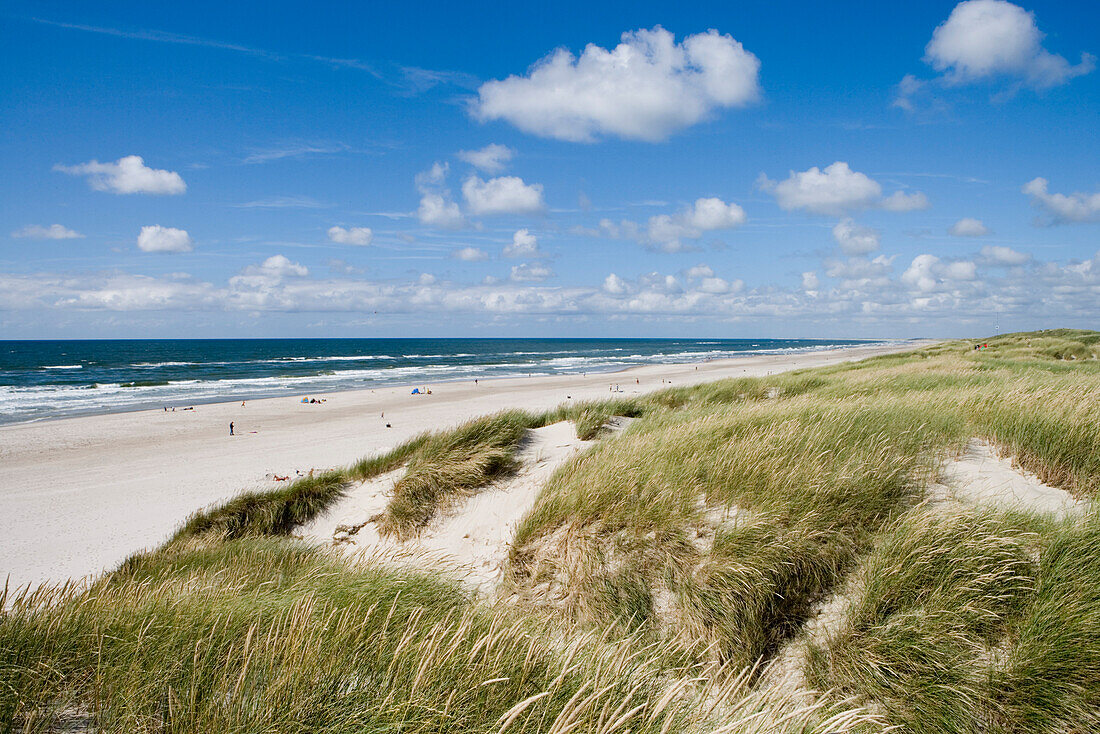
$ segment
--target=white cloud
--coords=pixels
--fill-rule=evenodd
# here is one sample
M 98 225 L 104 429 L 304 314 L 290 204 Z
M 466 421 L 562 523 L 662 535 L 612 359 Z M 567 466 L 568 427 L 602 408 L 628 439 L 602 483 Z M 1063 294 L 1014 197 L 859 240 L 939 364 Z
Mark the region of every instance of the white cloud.
M 773 195 L 781 208 L 788 211 L 800 209 L 819 214 L 831 216 L 843 216 L 846 212 L 872 208 L 880 208 L 890 211 L 905 211 L 927 208 L 929 204 L 926 196 L 918 191 L 908 195 L 900 190 L 883 199 L 881 184 L 862 173 L 851 170 L 847 162 L 838 161 L 822 169 L 815 166 L 803 172 L 791 171 L 788 178 L 779 182 L 771 181 L 763 174 L 758 178 L 757 186 Z
M 936 28 L 926 48 L 925 61 L 944 74 L 947 82 L 953 84 L 969 83 L 998 76 L 1015 76 L 1034 88 L 1047 88 L 1067 83 L 1072 78 L 1091 72 L 1095 66 L 1095 57 L 1084 53 L 1080 64 L 1072 65 L 1062 56 L 1050 53 L 1042 45 L 1043 34 L 1035 24 L 1034 14 L 1004 0 L 968 0 L 958 4 L 945 22 Z
M 896 94 L 891 106 L 897 107 L 911 113 L 914 109 L 913 97 L 923 91 L 929 82 L 921 80 L 912 74 L 906 74 L 898 84 L 896 88 Z
M 911 194 L 907 194 L 902 191 L 897 191 L 878 202 L 878 206 L 885 210 L 895 212 L 905 212 L 928 209 L 930 207 L 930 203 L 926 195 L 921 192 L 915 192 Z
M 435 162 L 428 170 L 417 174 L 414 180 L 417 189 L 422 195 L 416 215 L 421 224 L 446 229 L 458 229 L 466 226 L 466 221 L 458 205 L 450 197 L 450 193 L 444 186 L 449 166 L 445 163 Z
M 880 255 L 872 259 L 857 257 L 851 257 L 844 260 L 825 260 L 825 273 L 828 277 L 840 279 L 844 288 L 865 288 L 869 286 L 882 286 L 889 282 L 894 257 L 890 256 Z
M 948 280 L 963 281 L 970 281 L 975 279 L 976 275 L 976 266 L 974 262 L 968 261 L 956 261 L 945 264 L 943 268 L 943 277 Z
M 292 261 L 280 254 L 269 257 L 260 264 L 246 267 L 241 274 L 245 276 L 255 276 L 268 279 L 279 280 L 288 277 L 305 277 L 310 273 L 307 267 Z
M 706 119 L 715 109 L 746 105 L 759 98 L 759 60 L 728 34 L 721 35 L 715 30 L 690 36 L 677 45 L 673 34 L 659 27 L 623 33 L 620 45 L 610 51 L 590 43 L 578 58 L 565 49 L 559 49 L 535 64 L 526 76 L 513 76 L 481 85 L 471 111 L 480 121 L 502 119 L 531 134 L 578 142 L 589 142 L 605 136 L 651 141 L 662 140 L 677 131 Z
M 424 194 L 421 199 L 417 213 L 418 218 L 421 223 L 426 225 L 448 229 L 457 229 L 466 225 L 465 219 L 456 203 L 448 200 L 439 194 Z
M 850 217 L 837 222 L 832 231 L 834 238 L 844 253 L 848 255 L 865 255 L 878 249 L 880 242 L 880 233 L 876 230 L 858 225 Z
M 734 203 L 725 203 L 721 199 L 713 198 L 698 198 L 683 216 L 684 222 L 694 228 L 704 231 L 711 231 L 735 228 L 746 222 L 745 212 L 740 206 Z
M 948 231 L 950 235 L 961 237 L 980 237 L 989 234 L 989 231 L 982 221 L 974 218 L 962 218 L 953 224 Z
M 921 254 L 914 258 L 907 270 L 901 275 L 901 280 L 909 285 L 922 291 L 929 291 L 936 287 L 937 280 L 934 272 L 940 261 L 938 257 L 930 254 Z
M 512 243 L 506 246 L 503 251 L 504 257 L 524 257 L 529 258 L 534 257 L 538 257 L 542 254 L 538 247 L 537 238 L 530 233 L 528 229 L 524 228 L 516 231 L 513 236 Z
M 493 178 L 484 181 L 475 175 L 463 181 L 462 189 L 463 195 L 472 214 L 479 215 L 508 214 L 532 214 L 545 210 L 542 184 L 527 184 L 519 177 L 509 176 Z
M 698 264 L 685 271 L 685 276 L 690 279 L 699 279 L 713 277 L 715 274 L 713 270 L 709 265 L 703 264 Z
M 181 176 L 175 172 L 146 167 L 141 156 L 132 155 L 121 158 L 113 163 L 101 163 L 95 160 L 73 166 L 56 165 L 53 169 L 72 175 L 86 175 L 92 188 L 99 191 L 107 191 L 118 194 L 183 194 L 187 187 Z
M 629 219 L 616 223 L 606 218 L 601 220 L 597 230 L 581 230 L 580 233 L 619 239 L 632 239 L 652 249 L 670 253 L 682 252 L 697 249 L 684 240 L 699 240 L 705 232 L 736 228 L 746 221 L 745 211 L 735 203 L 726 203 L 717 198 L 700 198 L 674 215 L 663 214 L 650 217 L 644 228 Z
M 333 226 L 327 232 L 328 239 L 333 242 L 341 244 L 347 244 L 365 246 L 369 246 L 373 240 L 373 233 L 371 229 L 366 227 L 356 227 L 346 228 L 338 226 Z
M 443 185 L 449 171 L 449 163 L 436 161 L 428 170 L 416 174 L 414 181 L 418 190 L 423 191 L 432 187 Z
M 827 264 L 830 278 L 845 278 L 829 285 L 813 271 L 799 287 L 786 288 L 764 283 L 749 289 L 738 281 L 723 283 L 702 266 L 692 276 L 650 272 L 630 281 L 613 274 L 590 285 L 568 286 L 496 280 L 470 285 L 447 282 L 427 274 L 401 281 L 364 279 L 345 276 L 314 278 L 304 266 L 276 255 L 219 285 L 178 273 L 162 276 L 142 276 L 114 271 L 70 273 L 0 273 L 0 309 L 28 314 L 12 317 L 30 323 L 43 314 L 62 313 L 74 323 L 101 323 L 119 313 L 156 312 L 186 319 L 190 313 L 238 314 L 240 318 L 257 318 L 264 314 L 301 313 L 347 314 L 350 320 L 372 312 L 403 318 L 433 314 L 438 321 L 463 326 L 549 317 L 558 321 L 583 323 L 595 318 L 635 319 L 638 325 L 660 319 L 676 327 L 695 321 L 714 324 L 755 323 L 764 326 L 795 323 L 861 327 L 892 333 L 913 329 L 955 333 L 960 329 L 985 332 L 998 320 L 1015 324 L 1066 323 L 1088 325 L 1100 317 L 1100 253 L 1087 260 L 1026 262 L 1016 267 L 991 268 L 978 279 L 974 262 L 947 261 L 928 255 L 914 259 L 904 280 L 893 275 L 888 257 L 858 258 Z
M 976 264 L 969 261 L 954 261 L 946 262 L 934 255 L 928 254 L 922 254 L 915 257 L 901 277 L 902 282 L 922 292 L 928 292 L 934 290 L 943 281 L 973 281 L 976 277 Z
M 812 271 L 802 272 L 802 279 L 801 286 L 803 290 L 810 291 L 816 291 L 820 286 L 820 281 L 816 273 Z
M 738 291 L 743 288 L 743 281 L 737 280 L 731 283 L 725 279 L 718 277 L 710 277 L 701 279 L 697 286 L 699 291 L 703 293 L 714 294 L 723 294 Z
M 481 170 L 491 174 L 499 173 L 505 169 L 506 165 L 515 155 L 515 151 L 507 146 L 499 144 L 491 144 L 479 150 L 462 150 L 457 153 L 459 158 Z
M 549 267 L 536 263 L 522 263 L 511 268 L 511 280 L 518 282 L 539 282 L 551 277 L 555 274 Z
M 466 247 L 455 251 L 451 254 L 453 258 L 468 262 L 484 261 L 488 259 L 489 255 L 483 250 L 473 247 Z
M 605 279 L 602 286 L 603 290 L 614 295 L 620 295 L 626 293 L 627 286 L 624 280 L 614 273 L 610 273 Z
M 815 213 L 839 216 L 848 210 L 868 208 L 881 196 L 882 190 L 878 183 L 862 173 L 852 171 L 846 162 L 837 161 L 822 170 L 815 166 L 803 172 L 792 171 L 786 180 L 776 183 L 762 178 L 760 184 L 763 189 L 772 193 L 780 207 L 786 210 L 804 209 Z
M 191 237 L 185 230 L 157 225 L 143 226 L 137 239 L 138 248 L 145 252 L 190 252 L 193 248 L 193 243 Z
M 1032 204 L 1049 214 L 1054 223 L 1086 222 L 1100 218 L 1100 192 L 1094 193 L 1077 192 L 1069 195 L 1049 192 L 1047 179 L 1040 177 L 1032 180 L 1023 187 L 1022 192 L 1032 197 Z
M 53 224 L 47 227 L 39 225 L 28 225 L 16 231 L 12 232 L 11 236 L 15 238 L 44 239 L 58 240 L 84 238 L 84 235 L 66 227 L 60 224 Z
M 999 265 L 1014 266 L 1021 265 L 1029 261 L 1031 258 L 1030 254 L 1020 252 L 1005 246 L 984 246 L 980 252 L 981 259 L 986 263 L 992 265 Z

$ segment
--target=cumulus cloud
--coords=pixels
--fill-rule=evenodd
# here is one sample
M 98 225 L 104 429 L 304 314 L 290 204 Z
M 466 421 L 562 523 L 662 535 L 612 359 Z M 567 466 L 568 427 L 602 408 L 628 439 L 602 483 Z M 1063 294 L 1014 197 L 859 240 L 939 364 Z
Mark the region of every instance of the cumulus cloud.
M 1022 265 L 1027 262 L 1032 258 L 1029 254 L 1020 252 L 1005 246 L 984 246 L 980 252 L 981 260 L 985 263 L 991 265 L 1015 266 Z
M 448 164 L 436 162 L 428 170 L 415 175 L 415 185 L 421 196 L 417 216 L 421 224 L 446 229 L 458 229 L 466 226 L 466 220 L 459 207 L 451 198 L 450 193 L 444 186 L 448 171 Z
M 369 246 L 373 240 L 373 233 L 371 229 L 367 227 L 356 227 L 346 228 L 338 226 L 332 226 L 327 232 L 328 239 L 334 243 L 364 246 Z
M 744 285 L 743 281 L 739 280 L 730 281 L 717 276 L 712 268 L 705 264 L 699 264 L 684 271 L 684 276 L 700 293 L 715 294 L 723 294 L 737 292 L 743 289 Z
M 812 271 L 802 272 L 801 288 L 806 291 L 816 291 L 820 286 L 820 281 L 816 272 Z
M 982 221 L 974 218 L 962 218 L 953 224 L 948 231 L 950 235 L 961 237 L 980 237 L 989 234 L 988 228 L 984 225 Z
M 832 231 L 833 236 L 843 252 L 848 255 L 865 255 L 878 249 L 880 242 L 880 233 L 876 230 L 859 225 L 850 218 L 846 218 L 835 225 Z
M 926 196 L 918 191 L 908 195 L 900 190 L 883 199 L 881 185 L 865 174 L 851 170 L 847 162 L 837 161 L 821 170 L 815 166 L 800 172 L 791 171 L 788 178 L 779 182 L 772 181 L 762 173 L 757 182 L 758 187 L 774 196 L 780 207 L 787 211 L 800 210 L 831 216 L 842 216 L 848 212 L 871 208 L 880 208 L 890 211 L 906 211 L 927 208 L 929 204 Z
M 522 263 L 511 268 L 511 280 L 517 282 L 539 282 L 548 279 L 554 275 L 553 271 L 549 268 L 543 265 L 536 263 Z
M 190 252 L 193 248 L 193 242 L 187 231 L 180 229 L 155 225 L 142 227 L 136 242 L 139 249 L 145 252 Z
M 260 264 L 246 267 L 242 272 L 242 276 L 251 276 L 274 280 L 281 280 L 288 277 L 305 277 L 309 275 L 309 270 L 304 266 L 290 260 L 284 256 L 279 254 L 268 257 Z
M 54 170 L 73 175 L 88 176 L 89 185 L 95 190 L 119 194 L 147 194 L 168 195 L 183 194 L 186 190 L 186 184 L 180 175 L 175 172 L 147 167 L 140 156 L 132 155 L 121 158 L 113 163 L 101 163 L 95 160 L 72 166 L 56 165 Z
M 532 214 L 545 210 L 542 184 L 526 184 L 521 178 L 512 176 L 497 177 L 484 181 L 475 175 L 463 181 L 462 191 L 470 212 L 476 215 L 515 214 Z
M 456 203 L 447 199 L 443 195 L 430 193 L 422 196 L 417 213 L 418 219 L 422 224 L 447 229 L 458 229 L 466 225 L 465 219 Z
M 463 261 L 470 262 L 482 261 L 487 260 L 489 256 L 487 252 L 478 248 L 472 247 L 464 247 L 453 252 L 452 257 Z
M 541 256 L 536 236 L 531 234 L 527 228 L 516 230 L 513 236 L 512 243 L 506 246 L 502 252 L 505 257 L 515 258 L 522 257 L 529 258 Z
M 1032 205 L 1048 214 L 1052 223 L 1068 223 L 1094 221 L 1100 218 L 1100 192 L 1092 193 L 1079 192 L 1071 194 L 1050 193 L 1048 189 L 1049 183 L 1045 178 L 1040 177 L 1032 180 L 1023 187 L 1022 191 L 1031 197 Z
M 687 225 L 702 231 L 711 231 L 735 228 L 746 222 L 745 212 L 740 206 L 734 203 L 725 203 L 720 198 L 699 198 L 682 216 Z
M 610 273 L 603 282 L 602 287 L 605 292 L 615 295 L 620 295 L 626 293 L 627 289 L 627 285 L 624 280 L 614 273 Z
M 578 58 L 566 49 L 558 49 L 534 65 L 527 74 L 483 83 L 470 110 L 480 121 L 502 119 L 531 134 L 578 142 L 589 142 L 608 136 L 647 141 L 660 141 L 677 131 L 706 119 L 716 109 L 746 105 L 759 98 L 759 60 L 729 35 L 712 30 L 689 36 L 678 44 L 671 32 L 659 27 L 623 33 L 619 46 L 609 50 L 590 43 Z
M 925 61 L 944 74 L 948 84 L 964 84 L 999 76 L 1016 77 L 1032 87 L 1041 89 L 1065 84 L 1072 78 L 1091 72 L 1095 66 L 1095 57 L 1084 53 L 1079 64 L 1073 66 L 1062 56 L 1050 53 L 1041 45 L 1044 35 L 1037 27 L 1034 14 L 1004 0 L 966 0 L 955 7 L 946 21 L 936 28 L 926 48 Z
M 515 156 L 515 151 L 507 146 L 499 144 L 491 144 L 479 150 L 463 150 L 458 152 L 458 157 L 462 160 L 489 174 L 501 173 L 505 168 L 506 164 Z
M 601 220 L 597 229 L 593 230 L 580 229 L 577 233 L 608 237 L 612 239 L 631 239 L 657 251 L 673 253 L 695 249 L 687 240 L 699 240 L 706 232 L 731 229 L 741 226 L 747 219 L 744 210 L 735 203 L 727 203 L 717 198 L 700 198 L 674 215 L 665 214 L 650 216 L 644 227 L 631 220 L 623 220 L 617 223 L 605 218 Z
M 11 233 L 11 237 L 19 238 L 59 240 L 83 238 L 86 236 L 60 224 L 53 224 L 48 226 L 36 225 L 28 225 Z
M 944 261 L 935 255 L 927 254 L 922 254 L 915 257 L 908 268 L 901 274 L 901 281 L 913 288 L 925 292 L 934 290 L 943 281 L 973 281 L 976 277 L 976 266 L 974 262 L 966 261 Z

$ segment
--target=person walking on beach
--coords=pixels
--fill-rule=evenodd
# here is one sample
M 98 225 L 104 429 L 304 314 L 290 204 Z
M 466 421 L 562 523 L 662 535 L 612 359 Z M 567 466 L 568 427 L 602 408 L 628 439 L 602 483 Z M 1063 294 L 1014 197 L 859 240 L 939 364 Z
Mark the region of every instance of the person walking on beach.
M 231 421 L 229 425 L 229 434 L 230 436 L 234 436 L 234 423 Z

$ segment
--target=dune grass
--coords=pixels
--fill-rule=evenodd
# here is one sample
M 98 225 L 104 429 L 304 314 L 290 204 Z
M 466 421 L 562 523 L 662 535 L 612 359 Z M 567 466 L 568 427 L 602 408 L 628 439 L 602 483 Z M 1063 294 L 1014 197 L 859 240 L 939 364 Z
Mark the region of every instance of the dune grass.
M 730 380 L 560 408 L 540 414 L 511 411 L 414 438 L 390 452 L 268 492 L 248 494 L 193 516 L 163 548 L 133 557 L 89 588 L 47 589 L 0 600 L 0 731 L 295 732 L 874 732 L 892 724 L 914 732 L 1059 732 L 1070 734 L 1100 728 L 1100 524 L 1095 514 L 1061 521 L 1039 516 L 926 505 L 923 486 L 971 437 L 984 438 L 1047 481 L 1087 498 L 1100 493 L 1100 333 L 1059 330 L 950 343 L 828 368 Z M 350 484 L 404 467 L 381 527 L 395 538 L 411 538 L 441 510 L 511 472 L 528 429 L 572 419 L 581 438 L 596 439 L 615 415 L 637 418 L 625 432 L 572 459 L 553 477 L 518 530 L 500 602 L 475 597 L 455 580 L 391 563 L 350 565 L 287 536 L 341 498 Z M 806 646 L 804 679 L 825 694 L 785 687 L 758 673 L 834 594 L 855 589 L 834 626 Z
M 498 478 L 513 472 L 518 464 L 515 453 L 533 421 L 529 414 L 521 411 L 509 411 L 466 423 L 449 432 L 432 434 L 425 438 L 409 456 L 406 473 L 397 481 L 380 525 L 381 533 L 404 539 L 412 536 L 429 522 L 441 508 Z
M 345 566 L 331 557 L 284 539 L 251 538 L 166 551 L 132 561 L 87 591 L 53 590 L 9 600 L 11 611 L 0 618 L 0 728 L 30 732 L 50 731 L 60 720 L 89 730 L 119 732 L 214 731 L 330 732 L 618 732 L 756 731 L 807 732 L 845 731 L 875 719 L 850 706 L 790 705 L 748 688 L 745 677 L 657 668 L 651 652 L 631 639 L 611 640 L 595 634 L 557 630 L 558 640 L 547 639 L 547 621 L 474 603 L 457 585 L 421 572 Z

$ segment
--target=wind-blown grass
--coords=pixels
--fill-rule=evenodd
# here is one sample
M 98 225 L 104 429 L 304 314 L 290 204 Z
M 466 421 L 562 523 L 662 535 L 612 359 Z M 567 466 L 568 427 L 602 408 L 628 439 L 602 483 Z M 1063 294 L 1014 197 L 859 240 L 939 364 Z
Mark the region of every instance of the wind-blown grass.
M 397 481 L 380 526 L 382 533 L 402 538 L 410 537 L 429 522 L 441 508 L 472 491 L 512 472 L 518 465 L 515 453 L 533 420 L 529 414 L 519 411 L 510 411 L 469 422 L 450 432 L 433 434 L 422 440 L 414 451 L 410 452 L 405 475 Z
M 418 572 L 346 567 L 327 555 L 281 539 L 244 539 L 209 547 L 162 553 L 132 562 L 83 593 L 48 591 L 12 600 L 13 610 L 0 618 L 0 728 L 47 732 L 60 719 L 103 731 L 498 732 L 601 732 L 762 731 L 811 732 L 842 731 L 874 719 L 849 707 L 819 705 L 778 708 L 782 702 L 749 690 L 744 677 L 658 669 L 650 653 L 630 639 L 615 641 L 582 632 L 548 645 L 546 625 L 531 617 L 476 605 L 456 585 Z
M 252 493 L 192 517 L 163 549 L 137 555 L 87 589 L 62 588 L 0 598 L 0 731 L 50 731 L 65 723 L 101 731 L 538 732 L 880 731 L 882 723 L 853 706 L 867 702 L 890 723 L 915 732 L 1074 732 L 1100 728 L 1100 520 L 1095 516 L 1065 519 L 924 505 L 924 483 L 972 437 L 985 438 L 1049 482 L 1090 498 L 1100 492 L 1100 333 L 1059 330 L 984 339 L 985 351 L 960 341 L 833 367 L 665 390 L 647 395 L 566 406 L 537 415 L 514 410 L 415 438 L 385 454 L 268 492 Z M 404 467 L 381 527 L 397 539 L 412 537 L 441 510 L 511 472 L 528 429 L 572 419 L 581 438 L 596 439 L 614 416 L 637 417 L 625 432 L 572 459 L 552 478 L 517 531 L 501 605 L 472 596 L 457 582 L 395 562 L 349 565 L 286 536 L 340 499 L 350 484 Z M 806 678 L 827 694 L 773 688 L 755 671 L 801 631 L 819 604 L 843 588 L 856 592 L 834 626 L 808 646 Z

